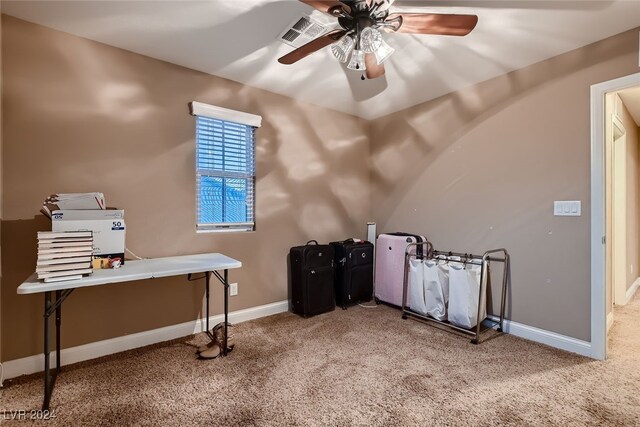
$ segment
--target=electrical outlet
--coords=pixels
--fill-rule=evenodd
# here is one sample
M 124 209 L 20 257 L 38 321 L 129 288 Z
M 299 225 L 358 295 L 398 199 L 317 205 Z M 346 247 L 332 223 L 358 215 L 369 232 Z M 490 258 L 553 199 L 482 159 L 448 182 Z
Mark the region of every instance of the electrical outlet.
M 229 290 L 230 296 L 234 296 L 238 295 L 238 283 L 232 283 L 230 284 L 230 288 Z

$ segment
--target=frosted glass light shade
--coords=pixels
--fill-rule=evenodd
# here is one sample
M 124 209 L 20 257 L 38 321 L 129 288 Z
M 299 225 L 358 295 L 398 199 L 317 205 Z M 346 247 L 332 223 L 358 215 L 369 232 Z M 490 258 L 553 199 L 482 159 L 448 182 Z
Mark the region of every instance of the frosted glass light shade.
M 339 42 L 335 43 L 331 46 L 331 50 L 335 57 L 342 63 L 346 63 L 350 53 L 353 49 L 355 44 L 354 39 L 350 36 L 344 36 Z
M 362 50 L 354 49 L 352 52 L 351 60 L 347 66 L 348 69 L 355 70 L 366 70 L 366 66 L 364 60 L 364 53 Z
M 383 41 L 381 33 L 377 30 L 371 27 L 367 27 L 362 30 L 360 37 L 360 45 L 362 49 L 365 53 L 373 53 L 379 48 Z
M 382 39 L 381 42 L 380 46 L 374 51 L 375 56 L 378 64 L 381 64 L 392 55 L 395 51 L 395 49 L 390 46 Z

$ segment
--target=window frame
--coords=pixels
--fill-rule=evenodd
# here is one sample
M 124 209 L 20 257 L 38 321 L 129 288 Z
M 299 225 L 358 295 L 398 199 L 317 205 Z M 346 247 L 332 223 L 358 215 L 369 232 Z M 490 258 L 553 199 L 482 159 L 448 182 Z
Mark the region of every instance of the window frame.
M 255 203 L 256 195 L 256 131 L 260 127 L 262 118 L 259 116 L 192 101 L 189 105 L 191 115 L 195 116 L 195 154 L 194 158 L 195 168 L 195 183 L 196 233 L 224 232 L 251 232 L 256 230 L 256 207 Z M 223 126 L 227 121 L 232 125 L 246 126 L 245 131 L 251 130 L 250 144 L 251 148 L 247 150 L 247 171 L 241 172 L 237 171 L 209 170 L 200 168 L 199 160 L 201 144 L 199 134 L 201 125 L 200 118 L 221 121 Z M 201 184 L 203 176 L 222 179 L 222 210 L 227 202 L 225 186 L 225 179 L 237 179 L 246 180 L 247 184 L 245 191 L 245 204 L 251 207 L 252 221 L 238 222 L 201 223 Z M 248 185 L 252 187 L 250 196 Z

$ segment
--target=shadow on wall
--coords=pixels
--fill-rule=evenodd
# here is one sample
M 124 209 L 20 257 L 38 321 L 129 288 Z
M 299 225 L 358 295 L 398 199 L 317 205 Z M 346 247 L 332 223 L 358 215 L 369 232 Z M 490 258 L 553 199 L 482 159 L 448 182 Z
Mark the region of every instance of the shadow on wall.
M 40 343 L 42 339 L 42 325 L 43 304 L 40 298 L 18 296 L 15 290 L 17 286 L 12 286 L 13 283 L 22 283 L 27 277 L 33 273 L 36 262 L 37 247 L 36 238 L 37 231 L 50 230 L 50 222 L 42 215 L 31 220 L 15 221 L 3 221 L 0 225 L 2 229 L 1 242 L 3 255 L 2 272 L 2 306 L 0 310 L 2 317 L 0 323 L 3 328 L 2 339 L 3 361 L 8 360 L 7 356 L 11 355 L 11 348 L 16 347 L 35 340 Z M 22 334 L 11 337 L 13 329 L 18 331 Z M 41 331 L 38 335 L 34 336 L 34 331 Z M 13 292 L 7 292 L 10 287 Z M 39 350 L 29 354 L 36 354 Z M 26 346 L 31 347 L 31 343 Z
M 239 283 L 239 295 L 230 299 L 231 311 L 283 300 L 288 296 L 285 256 L 289 248 L 313 238 L 324 241 L 363 236 L 369 215 L 368 124 L 359 118 L 297 102 L 285 97 L 42 27 L 3 15 L 4 130 L 5 220 L 2 224 L 3 270 L 3 359 L 9 360 L 39 353 L 41 344 L 41 297 L 16 295 L 16 288 L 35 268 L 36 231 L 50 226 L 41 218 L 31 219 L 48 193 L 104 191 L 108 205 L 126 209 L 127 247 L 143 258 L 207 252 L 222 252 L 243 262 L 243 268 L 230 272 L 230 281 Z M 264 126 L 257 131 L 256 233 L 195 233 L 195 166 L 194 118 L 188 115 L 187 103 L 194 100 L 262 115 Z M 65 304 L 63 348 L 193 320 L 201 310 L 203 286 L 175 278 L 120 285 L 111 285 L 77 291 Z M 212 314 L 221 312 L 222 302 L 213 289 Z
M 637 33 L 636 29 L 374 121 L 371 126 L 372 214 L 380 232 L 402 230 L 425 234 L 438 250 L 481 253 L 488 249 L 505 247 L 511 253 L 513 285 L 510 289 L 508 309 L 514 321 L 589 341 L 589 290 L 590 152 L 589 85 L 637 71 Z M 582 200 L 582 217 L 559 219 L 552 215 L 553 200 Z
M 514 103 L 523 96 L 537 88 L 569 75 L 577 71 L 620 56 L 629 52 L 629 46 L 614 39 L 609 39 L 520 70 L 514 71 L 466 89 L 446 95 L 434 100 L 373 121 L 374 135 L 381 131 L 383 136 L 374 138 L 372 150 L 372 179 L 375 186 L 385 190 L 385 197 L 391 196 L 390 204 L 397 202 L 397 198 L 402 196 L 402 192 L 394 192 L 393 188 L 402 188 L 417 177 L 443 152 L 475 127 Z M 389 170 L 387 160 L 393 161 L 394 156 L 407 157 L 404 153 L 411 153 L 411 162 L 407 162 L 397 169 Z M 388 147 L 394 147 L 393 154 L 389 152 Z

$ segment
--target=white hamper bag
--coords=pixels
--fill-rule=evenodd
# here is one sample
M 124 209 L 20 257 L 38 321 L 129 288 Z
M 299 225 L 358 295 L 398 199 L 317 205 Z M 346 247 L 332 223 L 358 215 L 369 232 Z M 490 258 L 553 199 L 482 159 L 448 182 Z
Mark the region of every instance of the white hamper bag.
M 486 298 L 484 295 L 486 289 L 480 302 L 479 297 L 481 282 L 481 266 L 477 265 L 467 264 L 465 268 L 464 263 L 454 262 L 449 264 L 449 303 L 448 318 L 449 322 L 457 326 L 469 329 L 474 327 L 478 324 L 477 314 L 479 302 L 482 306 L 481 311 L 481 322 L 486 316 Z M 486 286 L 482 286 L 484 290 Z
M 410 259 L 408 275 L 407 304 L 410 309 L 415 312 L 424 315 L 428 314 L 425 303 L 424 283 L 424 277 L 423 260 L 414 258 Z
M 443 292 L 443 286 L 441 282 L 441 278 L 438 265 L 436 261 L 428 260 L 424 262 L 424 282 L 426 310 L 426 314 L 427 314 L 436 319 L 441 321 L 446 319 L 446 307 L 445 296 Z
M 437 256 L 438 264 L 438 270 L 439 278 L 442 289 L 443 295 L 444 295 L 445 305 L 448 306 L 449 300 L 449 263 L 447 262 L 448 258 L 444 256 Z

